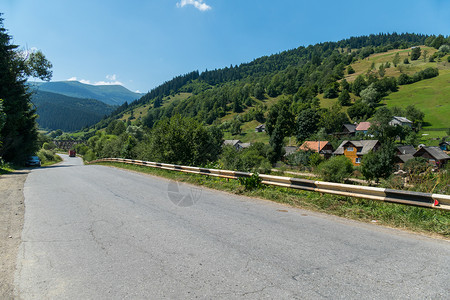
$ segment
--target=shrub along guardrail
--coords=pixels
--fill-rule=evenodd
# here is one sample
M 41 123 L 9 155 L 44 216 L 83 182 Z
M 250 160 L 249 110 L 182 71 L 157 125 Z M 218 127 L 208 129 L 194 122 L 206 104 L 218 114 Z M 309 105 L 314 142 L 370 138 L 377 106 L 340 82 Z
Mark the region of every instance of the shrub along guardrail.
M 367 199 L 417 206 L 446 210 L 450 210 L 450 195 L 436 194 L 406 191 L 383 188 L 352 185 L 295 178 L 260 174 L 262 184 L 272 185 L 281 187 L 292 188 L 323 193 Z M 113 158 L 103 158 L 89 163 L 104 162 L 117 162 L 150 167 L 196 174 L 226 178 L 231 179 L 237 179 L 243 177 L 251 177 L 253 173 L 235 171 L 194 167 L 129 159 Z

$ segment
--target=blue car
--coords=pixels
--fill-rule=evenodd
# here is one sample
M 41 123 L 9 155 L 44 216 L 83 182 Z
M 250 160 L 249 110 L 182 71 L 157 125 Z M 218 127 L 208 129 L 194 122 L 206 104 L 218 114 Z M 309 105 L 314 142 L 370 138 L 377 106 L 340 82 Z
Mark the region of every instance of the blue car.
M 36 166 L 40 167 L 41 165 L 41 161 L 39 157 L 37 156 L 29 156 L 26 161 L 25 164 L 27 166 Z

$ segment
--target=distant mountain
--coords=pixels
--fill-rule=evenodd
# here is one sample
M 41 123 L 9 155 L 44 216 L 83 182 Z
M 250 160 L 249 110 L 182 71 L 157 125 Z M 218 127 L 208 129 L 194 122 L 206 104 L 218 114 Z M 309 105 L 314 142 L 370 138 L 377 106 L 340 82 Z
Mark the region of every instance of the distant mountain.
M 64 131 L 74 131 L 82 129 L 83 127 L 92 125 L 100 121 L 105 115 L 109 115 L 115 108 L 115 107 L 93 99 L 85 99 L 65 96 L 65 95 L 38 90 L 32 94 L 32 101 L 37 109 L 37 113 L 39 116 L 37 120 L 40 128 L 53 130 L 60 129 Z
M 140 98 L 142 94 L 132 92 L 121 85 L 92 85 L 86 84 L 76 81 L 58 81 L 54 82 L 48 82 L 42 83 L 34 82 L 29 84 L 40 91 L 56 93 L 76 98 L 95 99 L 110 105 L 121 105 L 126 102 L 131 102 Z

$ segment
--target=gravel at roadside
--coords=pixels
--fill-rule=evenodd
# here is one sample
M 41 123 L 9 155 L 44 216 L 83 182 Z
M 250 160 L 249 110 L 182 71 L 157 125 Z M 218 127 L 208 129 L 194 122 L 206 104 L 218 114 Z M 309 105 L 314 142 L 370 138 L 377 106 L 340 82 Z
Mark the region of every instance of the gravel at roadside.
M 21 170 L 5 175 L 0 175 L 0 261 L 0 299 L 14 299 L 14 276 L 16 265 L 16 260 L 19 247 L 21 240 L 21 235 L 24 219 L 24 202 L 23 187 L 28 174 L 30 170 Z

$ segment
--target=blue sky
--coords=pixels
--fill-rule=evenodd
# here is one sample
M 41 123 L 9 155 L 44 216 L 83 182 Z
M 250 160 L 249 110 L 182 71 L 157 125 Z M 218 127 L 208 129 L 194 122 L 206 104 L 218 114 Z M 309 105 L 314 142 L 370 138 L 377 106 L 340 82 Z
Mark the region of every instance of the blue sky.
M 383 32 L 408 32 L 450 35 L 450 1 L 442 0 L 337 1 L 269 0 L 250 1 L 242 0 L 94 0 L 1 0 L 0 12 L 4 13 L 4 24 L 14 39 L 14 43 L 29 49 L 40 48 L 53 64 L 53 81 L 75 79 L 94 84 L 120 83 L 131 90 L 145 92 L 174 77 L 195 70 L 215 69 L 251 61 L 255 58 L 310 44 L 329 41 L 337 41 L 348 37 Z

